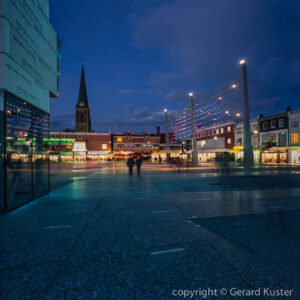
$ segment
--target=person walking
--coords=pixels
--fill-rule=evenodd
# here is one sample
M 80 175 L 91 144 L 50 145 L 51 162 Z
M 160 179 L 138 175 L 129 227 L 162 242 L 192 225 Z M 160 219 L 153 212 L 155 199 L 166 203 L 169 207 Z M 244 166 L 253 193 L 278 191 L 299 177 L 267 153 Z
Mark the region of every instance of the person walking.
M 134 161 L 133 157 L 129 157 L 129 159 L 127 161 L 127 165 L 129 169 L 129 174 L 131 178 L 133 171 Z
M 136 160 L 137 174 L 139 177 L 141 174 L 141 169 L 142 161 L 143 163 L 142 157 L 138 157 Z

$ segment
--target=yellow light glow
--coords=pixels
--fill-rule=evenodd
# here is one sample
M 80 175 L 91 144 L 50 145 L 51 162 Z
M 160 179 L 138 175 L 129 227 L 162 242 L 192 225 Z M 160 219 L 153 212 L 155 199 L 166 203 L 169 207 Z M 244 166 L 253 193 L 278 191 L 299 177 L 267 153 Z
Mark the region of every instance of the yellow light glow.
M 221 95 L 218 99 L 218 100 L 222 100 L 223 99 Z
M 259 132 L 256 130 L 255 129 L 253 133 L 256 134 Z
M 235 84 L 233 84 L 232 87 L 234 89 L 238 86 Z
M 239 117 L 242 115 L 238 112 L 237 114 L 236 112 L 236 116 Z
M 226 109 L 225 114 L 229 114 L 229 110 L 227 110 Z
M 247 62 L 243 59 L 241 60 L 240 61 L 241 66 L 242 65 L 246 63 Z
M 194 95 L 191 91 L 189 94 L 190 97 L 193 97 Z
M 217 140 L 219 138 L 216 136 L 214 136 L 214 140 Z
M 165 114 L 167 111 L 167 109 L 164 109 Z

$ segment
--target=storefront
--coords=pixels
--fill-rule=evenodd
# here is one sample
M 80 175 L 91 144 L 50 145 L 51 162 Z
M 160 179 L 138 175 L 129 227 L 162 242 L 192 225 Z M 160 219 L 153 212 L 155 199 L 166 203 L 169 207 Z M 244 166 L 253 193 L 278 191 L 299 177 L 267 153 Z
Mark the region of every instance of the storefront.
M 261 162 L 264 163 L 288 163 L 288 156 L 287 149 L 277 149 L 271 150 L 271 149 L 267 151 L 263 151 L 261 154 Z
M 229 152 L 234 153 L 235 159 L 236 162 L 240 162 L 243 161 L 244 155 L 243 146 L 237 146 L 233 148 L 234 149 Z M 256 163 L 260 163 L 260 150 L 256 149 L 253 150 L 254 162 Z
M 292 150 L 291 153 L 291 163 L 294 164 L 300 164 L 300 149 L 295 149 L 297 150 Z

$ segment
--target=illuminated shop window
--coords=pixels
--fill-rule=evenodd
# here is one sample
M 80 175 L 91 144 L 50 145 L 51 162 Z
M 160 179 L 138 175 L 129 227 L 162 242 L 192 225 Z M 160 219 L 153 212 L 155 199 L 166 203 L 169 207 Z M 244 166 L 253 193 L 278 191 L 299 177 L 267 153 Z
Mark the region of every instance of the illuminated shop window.
M 102 150 L 106 150 L 107 148 L 107 144 L 102 144 Z
M 299 142 L 299 133 L 292 133 L 291 136 L 291 143 L 294 144 L 298 144 Z

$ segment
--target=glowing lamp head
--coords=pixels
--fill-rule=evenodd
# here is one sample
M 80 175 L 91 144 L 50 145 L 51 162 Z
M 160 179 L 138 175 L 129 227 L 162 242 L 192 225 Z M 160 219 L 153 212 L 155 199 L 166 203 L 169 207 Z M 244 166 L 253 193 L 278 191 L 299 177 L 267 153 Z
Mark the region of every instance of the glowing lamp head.
M 225 113 L 227 116 L 229 114 L 229 110 L 226 110 Z
M 193 97 L 194 95 L 191 91 L 189 94 L 190 97 Z
M 232 84 L 232 88 L 234 89 L 238 86 L 236 84 Z
M 239 117 L 242 115 L 238 112 L 237 114 L 236 112 L 236 116 Z
M 166 107 L 164 110 L 165 114 L 167 111 Z
M 253 133 L 256 134 L 259 132 L 256 130 L 255 129 Z
M 214 136 L 214 140 L 217 140 L 219 138 L 216 136 Z
M 218 99 L 220 101 L 224 98 L 221 96 L 219 96 Z
M 243 60 L 240 60 L 239 64 L 240 62 L 240 65 L 244 65 L 246 63 L 245 59 L 241 59 Z

